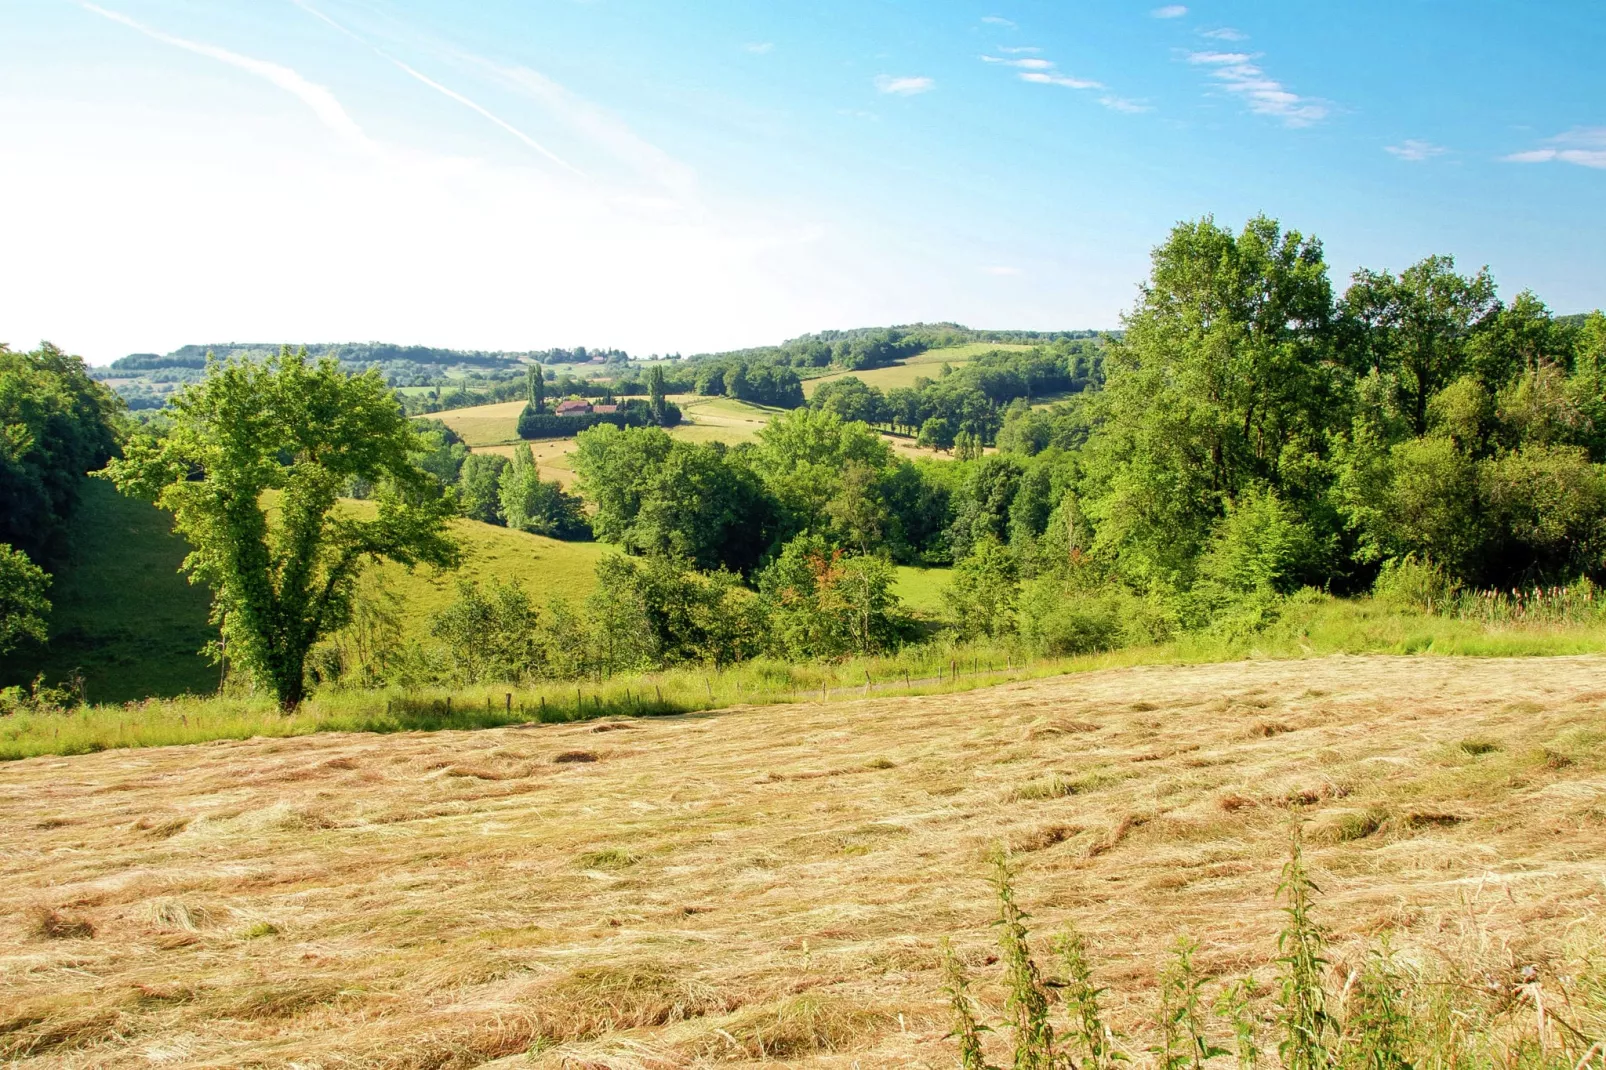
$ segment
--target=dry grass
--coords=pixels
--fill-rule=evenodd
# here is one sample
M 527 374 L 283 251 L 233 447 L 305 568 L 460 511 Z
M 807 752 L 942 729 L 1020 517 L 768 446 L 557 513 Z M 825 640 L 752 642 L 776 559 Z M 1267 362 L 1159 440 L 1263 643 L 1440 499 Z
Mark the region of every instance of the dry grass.
M 633 731 L 599 733 L 595 724 L 384 736 L 335 734 L 17 761 L 0 768 L 0 1059 L 31 1066 L 473 1067 L 506 1057 L 508 1066 L 633 1069 L 760 1064 L 829 1068 L 951 1065 L 936 946 L 945 933 L 973 966 L 992 951 L 992 902 L 981 859 L 999 841 L 1020 854 L 1019 893 L 1041 935 L 1070 919 L 1086 934 L 1115 1018 L 1140 1052 L 1156 966 L 1177 930 L 1193 933 L 1206 974 L 1266 970 L 1279 920 L 1271 895 L 1293 813 L 1311 822 L 1310 852 L 1340 956 L 1387 930 L 1404 956 L 1466 953 L 1544 968 L 1600 908 L 1606 835 L 1602 659 L 1340 658 L 1117 669 L 951 695 L 782 706 L 632 722 Z

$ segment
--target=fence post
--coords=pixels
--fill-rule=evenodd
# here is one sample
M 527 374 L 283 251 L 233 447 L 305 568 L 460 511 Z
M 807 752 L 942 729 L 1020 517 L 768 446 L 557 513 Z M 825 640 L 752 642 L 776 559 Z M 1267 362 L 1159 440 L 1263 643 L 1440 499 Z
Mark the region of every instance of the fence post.
M 512 693 L 506 693 L 505 700 L 506 712 L 510 715 L 512 707 Z

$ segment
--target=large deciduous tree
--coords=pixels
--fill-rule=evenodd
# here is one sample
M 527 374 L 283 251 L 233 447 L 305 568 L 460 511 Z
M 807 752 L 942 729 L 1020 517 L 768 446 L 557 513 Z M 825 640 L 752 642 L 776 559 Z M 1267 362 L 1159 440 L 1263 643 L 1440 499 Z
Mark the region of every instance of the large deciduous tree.
M 1331 358 L 1332 296 L 1320 242 L 1257 216 L 1236 236 L 1208 219 L 1178 225 L 1153 255 L 1152 273 L 1137 307 L 1126 319 L 1127 334 L 1107 358 L 1108 380 L 1087 452 L 1091 479 L 1090 512 L 1099 523 L 1099 544 L 1118 559 L 1123 574 L 1141 586 L 1190 583 L 1194 560 L 1230 503 L 1250 488 L 1268 485 L 1281 495 L 1309 500 L 1321 494 L 1321 464 L 1329 431 L 1345 424 L 1343 377 Z
M 184 565 L 193 582 L 206 582 L 214 592 L 214 622 L 220 626 L 229 658 L 273 692 L 282 710 L 294 710 L 305 696 L 307 654 L 319 638 L 344 625 L 351 615 L 354 585 L 365 563 L 380 559 L 445 567 L 456 565 L 457 551 L 444 526 L 455 505 L 410 458 L 418 439 L 377 370 L 350 377 L 331 358 L 312 363 L 287 349 L 266 362 L 210 362 L 204 380 L 180 392 L 173 400 L 171 428 L 165 436 L 136 439 L 105 473 L 123 492 L 144 498 L 175 514 L 175 527 L 194 547 Z M 373 513 L 339 508 L 339 495 L 355 479 L 375 486 Z

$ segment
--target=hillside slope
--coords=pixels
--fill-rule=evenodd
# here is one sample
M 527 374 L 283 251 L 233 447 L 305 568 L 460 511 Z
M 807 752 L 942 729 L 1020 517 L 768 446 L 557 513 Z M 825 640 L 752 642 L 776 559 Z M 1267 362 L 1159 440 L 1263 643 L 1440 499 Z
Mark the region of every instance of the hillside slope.
M 0 1056 L 39 1066 L 247 1065 L 469 1067 L 506 1056 L 510 1067 L 661 1068 L 759 1063 L 830 1068 L 952 1065 L 935 950 L 944 934 L 978 967 L 994 939 L 983 854 L 1003 842 L 1022 858 L 1019 894 L 1041 935 L 1070 919 L 1086 933 L 1117 1024 L 1142 1052 L 1155 968 L 1175 933 L 1192 932 L 1206 974 L 1270 973 L 1279 916 L 1272 897 L 1292 815 L 1302 814 L 1341 972 L 1362 938 L 1392 931 L 1402 955 L 1549 966 L 1596 921 L 1606 869 L 1605 659 L 1339 658 L 1112 670 L 949 696 L 739 709 L 718 715 L 429 735 L 312 737 L 21 761 L 0 768 L 0 881 L 0 977 L 6 978 Z M 40 909 L 57 910 L 59 939 L 44 938 Z
M 52 684 L 81 674 L 90 702 L 117 702 L 215 691 L 219 670 L 198 653 L 217 633 L 208 622 L 210 595 L 206 588 L 190 585 L 178 571 L 189 545 L 171 532 L 171 517 L 146 503 L 122 496 L 107 481 L 87 480 L 79 512 L 75 513 L 72 553 L 53 578 L 49 645 L 44 649 L 21 650 L 0 661 L 0 686 L 28 683 L 41 671 Z M 595 562 L 611 549 L 598 543 L 566 542 L 459 518 L 450 524 L 464 551 L 463 568 L 452 574 L 385 564 L 380 571 L 403 605 L 407 634 L 420 635 L 427 631 L 429 615 L 453 601 L 459 580 L 484 581 L 492 577 L 521 582 L 542 606 L 553 596 L 579 601 L 595 587 Z M 368 503 L 350 502 L 347 508 L 372 509 Z

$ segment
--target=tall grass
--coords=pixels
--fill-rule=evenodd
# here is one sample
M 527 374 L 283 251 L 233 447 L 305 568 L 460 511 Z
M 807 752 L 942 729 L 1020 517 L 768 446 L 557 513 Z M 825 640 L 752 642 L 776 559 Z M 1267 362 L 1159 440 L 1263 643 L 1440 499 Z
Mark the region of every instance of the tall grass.
M 1368 948 L 1359 966 L 1335 971 L 1326 957 L 1327 932 L 1316 918 L 1318 889 L 1305 866 L 1297 824 L 1277 893 L 1286 916 L 1272 964 L 1280 980 L 1270 1005 L 1256 1008 L 1257 987 L 1250 977 L 1223 984 L 1214 1001 L 1215 1013 L 1230 1027 L 1232 1048 L 1218 1047 L 1206 1028 L 1206 986 L 1192 961 L 1196 944 L 1182 936 L 1161 970 L 1151 1027 L 1157 1043 L 1149 1049 L 1156 1070 L 1201 1070 L 1212 1058 L 1232 1056 L 1241 1070 L 1250 1070 L 1266 1059 L 1255 1027 L 1260 1016 L 1278 1032 L 1277 1063 L 1286 1070 L 1407 1070 L 1418 1067 L 1446 1070 L 1606 1070 L 1606 964 L 1597 945 L 1586 948 L 1575 963 L 1553 965 L 1544 977 L 1531 965 L 1514 983 L 1500 978 L 1498 965 L 1447 954 L 1443 971 L 1401 971 L 1386 943 Z M 1045 980 L 1036 967 L 1008 860 L 1000 855 L 993 860 L 992 882 L 999 905 L 999 944 L 1005 997 L 1000 1014 L 1016 1069 L 1099 1070 L 1133 1055 L 1101 1023 L 1091 973 L 1080 938 L 1071 931 L 1055 940 L 1064 976 Z M 965 1070 L 997 1070 L 986 1061 L 984 1008 L 969 995 L 969 979 L 950 945 L 944 941 L 945 985 L 955 1017 L 954 1037 Z M 1056 1016 L 1042 996 L 1051 989 L 1063 993 L 1063 1011 Z
M 1509 622 L 1463 619 L 1394 606 L 1375 599 L 1344 600 L 1318 596 L 1291 600 L 1274 623 L 1247 637 L 1189 633 L 1167 643 L 1060 658 L 1034 657 L 1024 645 L 1010 642 L 932 643 L 908 646 L 896 653 L 827 663 L 792 663 L 760 658 L 722 670 L 694 667 L 601 680 L 410 690 L 321 690 L 295 714 L 282 715 L 266 696 L 196 696 L 62 709 L 20 698 L 0 711 L 0 760 L 263 736 L 284 737 L 327 731 L 393 732 L 479 729 L 531 722 L 561 722 L 600 717 L 683 714 L 741 705 L 843 700 L 861 697 L 951 693 L 1013 680 L 1144 664 L 1199 664 L 1250 657 L 1293 658 L 1339 653 L 1443 654 L 1481 656 L 1523 656 L 1606 652 L 1606 618 L 1551 620 L 1530 616 Z

